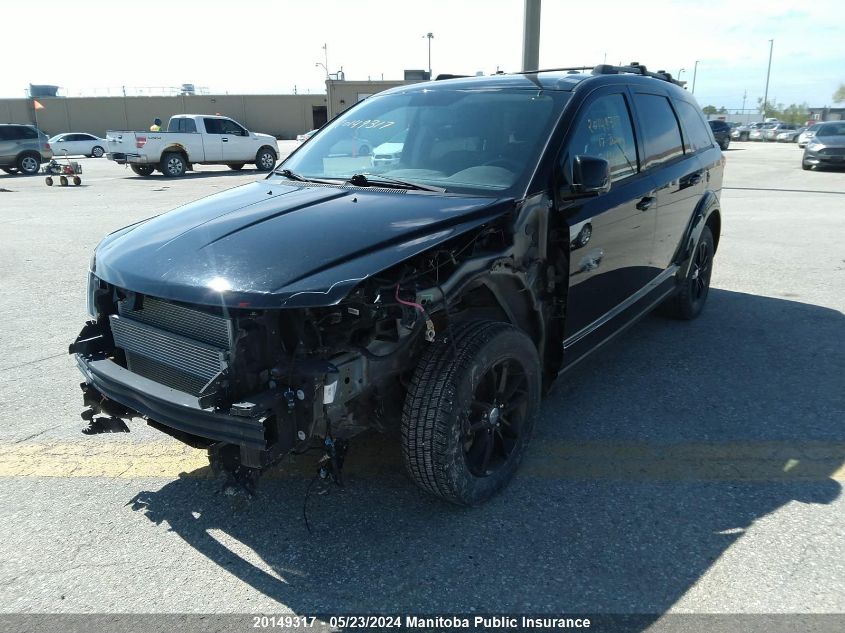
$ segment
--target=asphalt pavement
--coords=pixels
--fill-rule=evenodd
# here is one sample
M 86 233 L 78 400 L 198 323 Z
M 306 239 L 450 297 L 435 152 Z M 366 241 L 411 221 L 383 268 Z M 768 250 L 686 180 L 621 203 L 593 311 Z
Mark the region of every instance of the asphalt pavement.
M 453 508 L 418 491 L 402 472 L 397 438 L 370 436 L 352 441 L 344 488 L 319 489 L 308 499 L 309 532 L 303 519 L 303 502 L 314 471 L 315 455 L 286 460 L 262 481 L 255 499 L 224 495 L 202 452 L 190 449 L 136 421 L 127 433 L 83 436 L 78 372 L 66 351 L 85 320 L 85 274 L 94 245 L 110 231 L 190 201 L 262 177 L 257 171 L 206 167 L 182 179 L 142 178 L 104 159 L 84 159 L 81 187 L 46 187 L 41 177 L 0 177 L 0 613 L 142 613 L 511 612 L 558 613 L 820 613 L 845 611 L 845 245 L 845 172 L 803 172 L 795 144 L 735 143 L 727 153 L 722 232 L 707 309 L 694 323 L 651 316 L 560 379 L 544 404 L 523 469 L 505 491 L 480 509 Z

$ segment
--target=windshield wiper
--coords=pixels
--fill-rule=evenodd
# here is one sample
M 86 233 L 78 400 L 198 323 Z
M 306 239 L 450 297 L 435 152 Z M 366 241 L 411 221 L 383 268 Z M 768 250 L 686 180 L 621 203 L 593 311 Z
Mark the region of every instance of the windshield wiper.
M 372 186 L 393 186 L 397 188 L 445 193 L 447 191 L 445 188 L 426 185 L 391 177 L 381 175 L 361 173 L 351 176 L 347 181 L 348 183 L 357 186 L 365 187 Z
M 273 173 L 281 175 L 291 180 L 302 182 L 336 185 L 340 183 L 340 180 L 333 180 L 309 178 L 296 173 L 288 169 L 275 170 Z

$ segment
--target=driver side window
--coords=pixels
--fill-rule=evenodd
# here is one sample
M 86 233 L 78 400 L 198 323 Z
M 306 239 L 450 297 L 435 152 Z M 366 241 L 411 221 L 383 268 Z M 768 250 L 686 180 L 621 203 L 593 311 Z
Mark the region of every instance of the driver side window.
M 565 155 L 566 169 L 564 173 L 571 174 L 571 162 L 574 157 L 580 155 L 601 158 L 609 163 L 612 182 L 617 181 L 635 174 L 639 171 L 636 147 L 630 115 L 624 96 L 620 94 L 612 94 L 597 98 L 581 114 Z

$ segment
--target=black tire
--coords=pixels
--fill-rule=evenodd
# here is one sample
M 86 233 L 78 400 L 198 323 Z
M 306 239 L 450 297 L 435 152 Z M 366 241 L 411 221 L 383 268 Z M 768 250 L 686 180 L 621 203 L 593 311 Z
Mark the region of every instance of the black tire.
M 62 175 L 59 179 L 60 186 L 64 187 L 68 186 L 68 180 L 66 176 Z
M 162 155 L 160 169 L 165 176 L 172 177 L 183 177 L 187 169 L 187 162 L 184 156 L 177 152 L 168 152 Z
M 2 168 L 2 172 L 3 171 L 8 174 L 12 175 L 17 173 L 18 172 L 17 168 L 11 167 L 7 168 Z
M 713 236 L 709 227 L 705 226 L 693 252 L 691 265 L 687 278 L 683 281 L 679 292 L 664 303 L 664 313 L 673 318 L 684 320 L 691 320 L 699 316 L 703 309 L 707 299 L 712 271 L 715 248 Z
M 154 170 L 154 166 L 150 165 L 136 165 L 134 164 L 129 166 L 135 174 L 146 177 L 151 175 Z
M 258 170 L 264 172 L 272 170 L 275 165 L 277 158 L 276 152 L 271 147 L 261 147 L 256 155 L 255 165 Z
M 518 467 L 530 437 L 541 394 L 540 362 L 536 349 L 527 335 L 510 324 L 490 321 L 473 321 L 454 326 L 454 341 L 435 341 L 425 350 L 414 372 L 404 406 L 401 425 L 403 463 L 412 480 L 425 491 L 458 505 L 475 505 L 487 500 L 507 484 Z
M 75 186 L 79 186 L 81 183 L 81 178 L 78 176 L 74 176 L 72 180 L 74 185 Z
M 52 187 L 54 183 L 53 179 L 51 176 L 47 176 L 45 179 L 45 181 L 46 185 Z
M 233 170 L 234 171 L 239 171 L 243 169 L 244 165 L 243 163 L 240 163 L 236 164 L 230 164 L 228 165 L 229 169 Z
M 726 151 L 729 147 L 730 143 L 729 139 L 724 139 L 720 144 L 721 150 Z
M 39 154 L 32 152 L 27 152 L 18 157 L 17 168 L 21 174 L 28 175 L 34 175 L 38 173 L 40 168 L 41 158 Z
M 802 169 L 808 171 L 812 169 L 812 165 L 808 163 L 802 159 Z
M 99 146 L 93 146 L 91 156 L 95 158 L 101 158 L 104 154 L 105 152 L 103 147 Z

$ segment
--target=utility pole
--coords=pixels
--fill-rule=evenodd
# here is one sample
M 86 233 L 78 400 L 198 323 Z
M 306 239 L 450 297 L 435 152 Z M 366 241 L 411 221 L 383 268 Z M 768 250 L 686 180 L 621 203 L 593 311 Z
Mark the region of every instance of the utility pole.
M 428 67 L 429 79 L 433 79 L 432 75 L 431 56 L 431 42 L 434 37 L 432 32 L 428 32 L 427 34 L 422 37 L 429 39 L 428 40 Z
M 768 100 L 767 102 L 769 85 L 771 67 L 773 46 L 773 39 L 769 39 L 770 47 L 768 64 L 764 96 L 763 105 L 763 118 L 765 121 L 768 107 Z
M 744 117 L 745 115 L 745 109 L 747 94 L 747 89 L 744 90 L 741 113 Z
M 692 93 L 694 96 L 695 90 L 696 81 L 697 73 L 697 67 L 699 63 L 699 60 L 696 60 L 695 62 L 693 79 L 692 86 Z
M 525 71 L 538 70 L 539 66 L 539 49 L 540 29 L 541 7 L 541 0 L 524 0 L 524 24 L 522 70 Z

